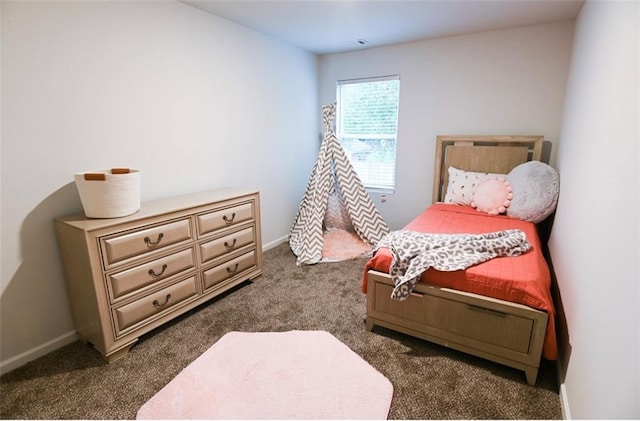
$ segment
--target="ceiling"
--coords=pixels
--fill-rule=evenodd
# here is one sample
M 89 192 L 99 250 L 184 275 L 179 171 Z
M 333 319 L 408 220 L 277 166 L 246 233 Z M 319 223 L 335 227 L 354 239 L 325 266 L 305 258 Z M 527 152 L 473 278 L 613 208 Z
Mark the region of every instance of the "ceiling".
M 182 2 L 317 54 L 335 53 L 418 40 L 558 21 L 574 19 L 579 12 L 584 0 L 181 0 Z

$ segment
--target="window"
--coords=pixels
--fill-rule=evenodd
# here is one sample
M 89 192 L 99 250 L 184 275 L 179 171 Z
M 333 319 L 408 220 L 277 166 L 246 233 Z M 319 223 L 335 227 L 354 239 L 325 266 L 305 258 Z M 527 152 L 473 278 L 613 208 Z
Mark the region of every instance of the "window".
M 395 188 L 396 150 L 400 76 L 396 76 L 338 81 L 337 88 L 336 135 L 349 157 L 355 169 L 366 188 L 370 190 L 391 193 Z

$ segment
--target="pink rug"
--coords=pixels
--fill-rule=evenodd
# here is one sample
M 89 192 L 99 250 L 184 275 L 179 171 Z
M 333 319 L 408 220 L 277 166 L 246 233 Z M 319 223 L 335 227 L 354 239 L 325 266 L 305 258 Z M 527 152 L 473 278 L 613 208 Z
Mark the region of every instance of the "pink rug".
M 365 242 L 355 233 L 340 229 L 332 229 L 324 232 L 323 241 L 322 262 L 331 262 L 349 260 L 370 255 L 373 247 Z
M 229 332 L 185 369 L 139 409 L 136 419 L 387 419 L 394 388 L 390 381 L 349 348 L 326 331 L 291 331 L 259 333 Z

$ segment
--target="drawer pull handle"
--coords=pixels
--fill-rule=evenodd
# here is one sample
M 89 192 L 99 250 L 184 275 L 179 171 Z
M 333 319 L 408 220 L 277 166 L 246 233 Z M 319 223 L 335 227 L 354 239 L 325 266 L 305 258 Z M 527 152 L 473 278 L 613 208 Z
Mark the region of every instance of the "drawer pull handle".
M 159 277 L 163 275 L 166 270 L 168 266 L 167 264 L 163 264 L 162 269 L 160 273 L 154 273 L 156 272 L 152 269 L 149 269 L 148 273 L 153 277 Z
M 238 269 L 239 265 L 237 262 L 235 265 L 235 268 L 227 267 L 226 269 L 229 274 L 232 275 L 236 273 Z
M 223 215 L 223 219 L 226 224 L 229 225 L 233 224 L 236 214 L 237 213 L 233 212 L 231 218 L 229 218 L 225 215 Z
M 164 236 L 163 233 L 159 233 L 157 240 L 155 242 L 150 239 L 149 237 L 145 237 L 144 240 L 144 241 L 147 245 L 149 247 L 158 245 L 163 237 Z
M 224 245 L 228 251 L 229 249 L 229 251 L 234 249 L 237 241 L 238 240 L 234 238 L 232 244 L 228 244 L 225 240 Z
M 163 303 L 161 303 L 157 300 L 154 300 L 153 303 L 154 307 L 159 308 L 160 308 L 166 305 L 168 302 L 171 296 L 171 294 L 167 294 Z
M 474 305 L 469 304 L 467 305 L 468 309 L 484 313 L 489 314 L 500 317 L 506 317 L 507 313 L 502 312 L 482 307 Z
M 424 294 L 415 292 L 411 292 L 410 295 L 411 296 L 418 298 L 424 298 Z

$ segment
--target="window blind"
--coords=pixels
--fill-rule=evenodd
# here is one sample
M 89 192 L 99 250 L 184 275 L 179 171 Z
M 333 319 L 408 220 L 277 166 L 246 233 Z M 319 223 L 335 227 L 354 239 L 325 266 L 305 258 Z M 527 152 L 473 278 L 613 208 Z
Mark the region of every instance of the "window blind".
M 337 93 L 336 134 L 363 183 L 368 189 L 392 193 L 395 189 L 395 178 L 398 114 L 400 81 L 399 75 L 371 78 L 337 81 Z

